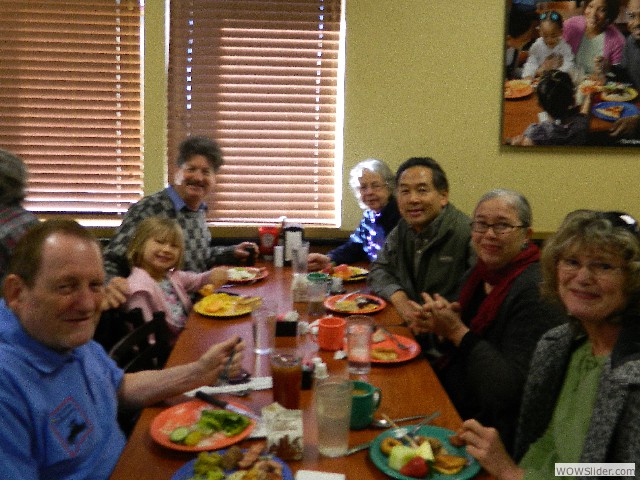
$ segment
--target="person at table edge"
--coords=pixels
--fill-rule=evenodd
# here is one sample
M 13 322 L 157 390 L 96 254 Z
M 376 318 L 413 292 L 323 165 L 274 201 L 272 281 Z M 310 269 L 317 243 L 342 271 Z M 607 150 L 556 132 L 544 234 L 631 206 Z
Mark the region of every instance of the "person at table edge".
M 178 169 L 174 177 L 174 183 L 163 190 L 142 199 L 130 207 L 117 230 L 104 251 L 105 269 L 109 282 L 107 289 L 107 302 L 109 307 L 117 307 L 126 301 L 128 290 L 126 278 L 130 272 L 126 256 L 127 247 L 139 222 L 147 217 L 161 215 L 176 219 L 182 227 L 185 239 L 184 270 L 204 272 L 216 264 L 236 263 L 258 253 L 258 246 L 252 242 L 242 242 L 236 246 L 216 247 L 211 245 L 211 234 L 207 225 L 205 215 L 207 207 L 204 200 L 211 191 L 215 181 L 215 175 L 223 164 L 223 157 L 220 149 L 215 142 L 205 137 L 195 136 L 186 139 L 181 143 L 176 161 Z
M 106 480 L 114 468 L 125 445 L 125 438 L 116 420 L 118 405 L 142 408 L 201 386 L 213 384 L 229 359 L 231 352 L 235 351 L 230 370 L 234 374 L 240 371 L 244 345 L 237 336 L 213 346 L 196 361 L 166 369 L 125 374 L 92 338 L 100 313 L 104 295 L 104 271 L 100 247 L 93 235 L 71 220 L 49 220 L 30 229 L 15 246 L 4 285 L 4 300 L 0 301 L 0 406 L 2 457 L 0 464 L 0 478 L 32 480 L 67 479 Z
M 531 240 L 532 211 L 527 199 L 518 192 L 496 188 L 482 196 L 474 209 L 472 227 L 472 242 L 478 262 L 465 276 L 457 302 L 450 303 L 440 295 L 423 294 L 425 319 L 411 326 L 419 341 L 423 333 L 432 333 L 442 340 L 439 349 L 444 355 L 433 362 L 434 369 L 462 419 L 474 418 L 486 425 L 496 427 L 505 443 L 511 451 L 522 392 L 532 355 L 538 340 L 548 330 L 564 321 L 563 312 L 552 304 L 541 300 L 539 286 L 542 280 L 539 262 L 540 250 Z
M 462 276 L 475 260 L 470 244 L 470 219 L 449 202 L 449 185 L 445 172 L 434 159 L 426 157 L 413 157 L 401 164 L 396 173 L 396 197 L 402 218 L 391 232 L 370 271 L 367 280 L 368 285 L 374 293 L 390 301 L 405 322 L 416 322 L 423 314 L 421 292 L 439 293 L 448 299 L 456 293 Z
M 38 223 L 37 217 L 21 206 L 26 195 L 25 191 L 27 180 L 27 170 L 22 160 L 18 157 L 7 151 L 0 149 L 0 287 L 5 276 L 9 258 L 14 246 L 25 231 Z
M 628 35 L 623 50 L 621 63 L 612 67 L 613 72 L 616 76 L 616 80 L 624 83 L 631 82 L 636 91 L 640 91 L 640 0 L 629 0 L 626 9 Z M 640 114 L 630 116 L 621 118 L 615 122 L 611 129 L 610 135 L 614 137 L 633 138 L 640 139 Z M 638 101 L 637 97 L 634 101 Z
M 375 260 L 388 234 L 396 225 L 400 217 L 396 201 L 393 195 L 395 179 L 393 173 L 385 163 L 376 159 L 367 159 L 358 163 L 351 169 L 349 182 L 355 196 L 364 212 L 359 226 L 351 235 L 348 241 L 324 255 L 319 253 L 309 253 L 308 258 L 308 267 L 309 271 L 320 270 L 331 265 L 346 264 L 367 261 L 371 262 Z
M 613 23 L 619 14 L 620 4 L 619 0 L 585 0 L 583 7 L 583 14 L 568 18 L 564 23 L 563 36 L 566 42 L 570 45 L 575 57 L 576 66 L 582 68 L 587 75 L 600 74 L 610 66 L 620 64 L 625 37 Z
M 476 457 L 488 473 L 498 480 L 557 478 L 555 468 L 560 463 L 598 463 L 629 463 L 635 466 L 635 477 L 621 472 L 584 473 L 562 478 L 637 478 L 640 453 L 640 246 L 638 222 L 624 212 L 596 212 L 583 210 L 570 213 L 556 233 L 546 242 L 542 252 L 543 294 L 560 302 L 569 316 L 569 322 L 548 331 L 537 345 L 525 387 L 517 430 L 514 457 L 507 455 L 495 429 L 484 426 L 475 419 L 465 421 L 459 433 L 468 453 Z

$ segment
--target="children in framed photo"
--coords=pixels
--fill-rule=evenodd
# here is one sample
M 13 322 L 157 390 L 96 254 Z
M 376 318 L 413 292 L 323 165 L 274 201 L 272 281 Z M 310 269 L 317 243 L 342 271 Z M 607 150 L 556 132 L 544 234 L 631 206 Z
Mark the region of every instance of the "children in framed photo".
M 506 0 L 506 40 L 501 141 L 502 145 L 525 146 L 640 146 L 640 0 L 567 0 L 548 2 L 533 0 Z

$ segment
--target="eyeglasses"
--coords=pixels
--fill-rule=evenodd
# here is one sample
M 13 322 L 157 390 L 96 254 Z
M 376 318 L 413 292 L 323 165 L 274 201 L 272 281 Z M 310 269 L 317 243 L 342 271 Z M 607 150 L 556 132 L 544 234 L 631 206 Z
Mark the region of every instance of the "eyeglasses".
M 574 257 L 570 257 L 566 258 L 561 258 L 558 263 L 558 268 L 560 272 L 574 274 L 580 271 L 584 267 L 595 276 L 601 278 L 609 278 L 613 276 L 623 269 L 623 267 L 614 265 L 604 261 L 595 261 L 582 263 L 581 261 Z
M 374 192 L 383 190 L 386 186 L 385 184 L 375 183 L 371 183 L 373 184 L 365 185 L 361 185 L 357 187 L 357 188 L 359 192 L 363 192 L 369 190 Z
M 511 232 L 515 229 L 520 228 L 525 228 L 529 225 L 512 225 L 508 223 L 504 222 L 499 222 L 492 224 L 487 223 L 482 221 L 472 221 L 470 225 L 473 232 L 478 233 L 485 233 L 491 228 L 496 235 L 503 235 Z
M 548 19 L 552 21 L 552 22 L 561 23 L 562 19 L 561 15 L 556 11 L 546 11 L 548 12 L 543 12 L 539 17 L 540 21 L 542 21 Z

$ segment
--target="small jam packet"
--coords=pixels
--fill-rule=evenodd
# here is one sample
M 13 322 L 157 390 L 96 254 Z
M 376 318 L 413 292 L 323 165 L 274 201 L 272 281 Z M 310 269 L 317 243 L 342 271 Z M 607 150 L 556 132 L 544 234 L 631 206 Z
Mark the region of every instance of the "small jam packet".
M 303 422 L 301 410 L 292 410 L 286 409 L 276 402 L 262 409 L 262 416 L 266 427 L 267 449 L 269 453 L 274 455 L 283 460 L 301 460 L 303 456 Z

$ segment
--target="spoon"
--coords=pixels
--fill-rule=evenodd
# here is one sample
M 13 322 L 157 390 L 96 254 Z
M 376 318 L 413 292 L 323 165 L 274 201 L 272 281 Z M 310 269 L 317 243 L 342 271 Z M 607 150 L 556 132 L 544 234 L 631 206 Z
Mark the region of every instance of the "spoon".
M 428 416 L 424 415 L 416 415 L 412 416 L 393 419 L 394 424 L 395 423 L 415 420 L 427 418 L 426 422 L 432 420 L 439 415 L 439 412 L 435 412 L 434 414 Z M 371 427 L 380 428 L 386 429 L 392 427 L 392 423 L 385 419 L 373 419 L 370 425 Z

